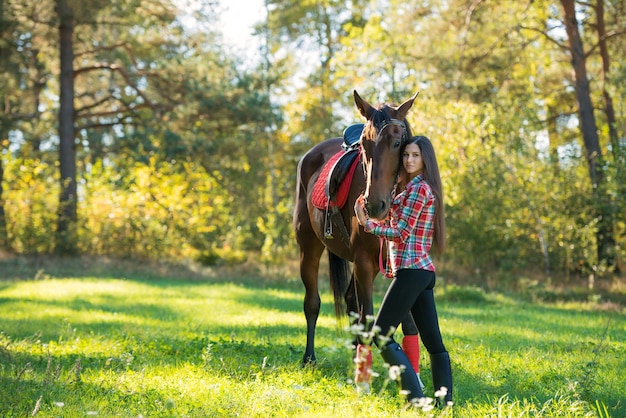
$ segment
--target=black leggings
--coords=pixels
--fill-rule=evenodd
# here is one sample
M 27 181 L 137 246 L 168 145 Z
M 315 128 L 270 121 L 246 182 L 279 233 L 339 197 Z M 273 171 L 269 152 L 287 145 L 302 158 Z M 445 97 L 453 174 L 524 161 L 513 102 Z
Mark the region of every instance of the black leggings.
M 442 340 L 434 298 L 435 272 L 419 269 L 401 269 L 397 271 L 396 277 L 391 283 L 384 297 L 373 326 L 380 328 L 380 335 L 390 335 L 390 330 L 393 326 L 395 330 L 410 310 L 415 321 L 424 346 L 430 354 L 444 353 L 446 350 Z M 380 342 L 377 337 L 374 342 L 380 347 Z

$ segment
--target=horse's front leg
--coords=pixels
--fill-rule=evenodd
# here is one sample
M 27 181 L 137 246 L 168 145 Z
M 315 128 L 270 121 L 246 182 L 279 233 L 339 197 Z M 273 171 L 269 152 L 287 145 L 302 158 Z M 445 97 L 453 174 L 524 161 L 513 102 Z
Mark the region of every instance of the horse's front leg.
M 346 300 L 350 311 L 358 313 L 357 321 L 363 325 L 362 334 L 355 336 L 355 345 L 354 362 L 356 366 L 355 377 L 355 383 L 358 391 L 367 393 L 370 389 L 372 361 L 372 341 L 369 335 L 373 321 L 373 282 L 376 275 L 376 271 L 372 266 L 372 262 L 367 262 L 367 258 L 361 258 L 355 257 L 354 269 L 349 289 Z
M 353 307 L 359 316 L 359 322 L 364 325 L 369 329 L 373 322 L 374 311 L 373 308 L 373 283 L 378 271 L 373 263 L 370 255 L 366 254 L 365 256 L 355 257 L 354 268 L 351 284 L 353 287 L 354 298 Z

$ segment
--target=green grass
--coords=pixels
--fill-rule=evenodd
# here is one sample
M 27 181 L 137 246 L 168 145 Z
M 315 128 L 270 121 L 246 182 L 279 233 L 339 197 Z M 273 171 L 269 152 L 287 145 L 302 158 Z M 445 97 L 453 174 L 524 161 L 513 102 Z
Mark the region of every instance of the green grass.
M 66 268 L 51 274 L 38 269 L 37 280 L 17 280 L 18 275 L 0 274 L 0 330 L 0 417 L 81 417 L 158 417 L 368 417 L 415 416 L 416 410 L 406 410 L 394 382 L 388 382 L 380 356 L 374 355 L 374 368 L 382 375 L 375 380 L 372 395 L 358 397 L 351 382 L 353 367 L 347 342 L 352 337 L 344 330 L 348 320 L 336 322 L 326 281 L 321 282 L 323 310 L 317 326 L 317 368 L 300 367 L 305 340 L 305 322 L 302 310 L 303 290 L 297 278 L 270 278 L 233 272 L 207 276 L 177 273 L 175 277 L 131 271 L 127 276 L 113 265 L 98 270 Z M 455 405 L 452 410 L 432 411 L 423 416 L 492 417 L 626 417 L 626 317 L 623 310 L 601 310 L 595 303 L 537 304 L 468 287 L 438 286 L 437 297 L 441 326 L 453 362 Z M 422 350 L 422 377 L 432 397 L 428 354 Z M 378 302 L 387 283 L 381 278 L 377 282 Z

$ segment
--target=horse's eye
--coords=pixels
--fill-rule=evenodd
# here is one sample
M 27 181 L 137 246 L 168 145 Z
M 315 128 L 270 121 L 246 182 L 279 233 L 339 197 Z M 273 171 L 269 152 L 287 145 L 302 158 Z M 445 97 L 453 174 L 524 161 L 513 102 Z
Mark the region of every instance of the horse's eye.
M 400 147 L 401 143 L 400 141 L 395 141 L 393 144 L 393 148 L 395 149 L 399 147 Z

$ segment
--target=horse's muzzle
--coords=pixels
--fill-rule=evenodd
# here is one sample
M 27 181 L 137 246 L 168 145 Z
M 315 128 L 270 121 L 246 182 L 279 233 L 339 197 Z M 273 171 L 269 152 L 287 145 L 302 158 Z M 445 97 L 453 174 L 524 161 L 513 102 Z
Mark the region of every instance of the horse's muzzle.
M 388 214 L 390 206 L 390 200 L 382 199 L 366 199 L 365 203 L 365 207 L 368 213 L 369 217 L 380 220 L 386 218 Z

